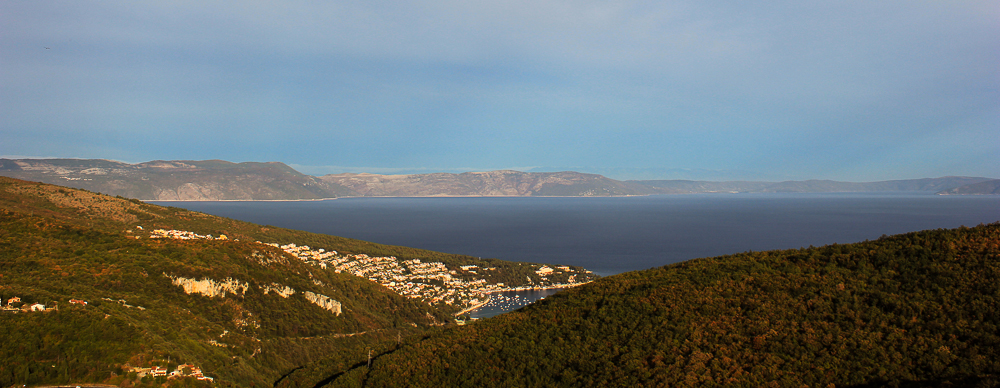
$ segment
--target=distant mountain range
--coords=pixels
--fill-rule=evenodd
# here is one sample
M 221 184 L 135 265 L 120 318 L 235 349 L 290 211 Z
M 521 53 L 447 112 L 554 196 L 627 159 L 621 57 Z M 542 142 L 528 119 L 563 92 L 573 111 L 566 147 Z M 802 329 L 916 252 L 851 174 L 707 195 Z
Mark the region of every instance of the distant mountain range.
M 507 170 L 484 172 L 418 174 L 414 175 L 332 174 L 319 177 L 303 174 L 280 162 L 255 162 L 235 163 L 219 160 L 197 161 L 153 161 L 134 164 L 98 159 L 0 159 L 0 175 L 84 189 L 101 193 L 145 200 L 298 200 L 347 197 L 401 196 L 410 197 L 441 196 L 613 196 L 706 193 L 917 191 L 945 194 L 997 194 L 998 180 L 980 177 L 949 177 L 857 183 L 817 180 L 773 182 L 747 181 L 640 180 L 619 181 L 600 175 L 575 172 L 523 172 Z

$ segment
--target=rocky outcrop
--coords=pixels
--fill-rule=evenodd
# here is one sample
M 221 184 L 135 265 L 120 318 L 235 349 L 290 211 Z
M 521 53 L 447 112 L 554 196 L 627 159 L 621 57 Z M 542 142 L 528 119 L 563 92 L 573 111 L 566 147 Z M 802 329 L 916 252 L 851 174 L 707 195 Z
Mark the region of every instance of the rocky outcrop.
M 266 285 L 261 288 L 265 294 L 272 293 L 272 292 L 284 298 L 287 298 L 297 292 L 293 288 L 276 283 L 272 283 L 271 285 Z
M 306 299 L 320 307 L 330 311 L 335 314 L 339 316 L 342 312 L 342 307 L 341 303 L 328 297 L 324 295 L 313 293 L 308 291 L 304 291 L 303 293 Z
M 201 294 L 210 297 L 224 297 L 228 294 L 237 295 L 243 295 L 249 287 L 247 283 L 230 278 L 220 281 L 213 280 L 207 278 L 200 280 L 164 274 L 166 277 L 170 278 L 173 284 L 183 288 L 186 294 Z

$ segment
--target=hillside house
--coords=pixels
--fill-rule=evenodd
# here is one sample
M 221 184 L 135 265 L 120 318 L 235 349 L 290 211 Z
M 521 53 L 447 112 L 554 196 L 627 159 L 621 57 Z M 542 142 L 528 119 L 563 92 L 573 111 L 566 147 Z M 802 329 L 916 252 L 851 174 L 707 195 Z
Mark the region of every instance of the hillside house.
M 136 373 L 136 377 L 141 378 L 147 376 L 151 374 L 152 368 L 132 367 L 134 368 L 130 368 L 130 371 Z

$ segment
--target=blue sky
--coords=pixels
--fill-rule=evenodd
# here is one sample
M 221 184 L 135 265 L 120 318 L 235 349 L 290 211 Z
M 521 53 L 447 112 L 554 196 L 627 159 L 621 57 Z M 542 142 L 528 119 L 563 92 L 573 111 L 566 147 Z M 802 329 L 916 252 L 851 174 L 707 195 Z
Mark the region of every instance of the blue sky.
M 132 162 L 164 159 L 282 161 L 311 174 L 347 172 L 400 173 L 480 171 L 499 169 L 590 171 L 618 178 L 822 179 L 863 181 L 956 175 L 1000 177 L 1000 8 L 995 1 L 772 1 L 768 2 L 672 1 L 432 1 L 230 2 L 40 1 L 0 1 L 0 156 L 101 158 Z

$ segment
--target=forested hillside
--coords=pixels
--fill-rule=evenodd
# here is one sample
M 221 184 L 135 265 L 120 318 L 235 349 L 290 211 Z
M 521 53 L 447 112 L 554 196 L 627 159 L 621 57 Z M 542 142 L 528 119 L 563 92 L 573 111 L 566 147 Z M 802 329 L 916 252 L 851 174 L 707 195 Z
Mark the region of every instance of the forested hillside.
M 729 385 L 755 387 L 997 386 L 1000 362 L 1000 223 L 970 228 L 926 231 L 882 238 L 861 243 L 795 250 L 756 252 L 695 260 L 655 269 L 621 274 L 568 290 L 528 307 L 466 326 L 446 329 L 373 358 L 372 364 L 339 371 L 327 366 L 304 370 L 283 380 L 279 387 L 346 386 L 386 387 L 401 386 L 480 386 L 541 387 L 557 386 L 676 387 Z M 320 380 L 316 369 L 327 369 Z
M 489 282 L 508 280 L 511 287 L 525 283 L 538 265 L 472 258 L 258 225 L 74 189 L 0 177 L 0 333 L 0 386 L 95 383 L 129 386 L 191 385 L 266 386 L 302 365 L 319 360 L 345 369 L 366 357 L 370 350 L 380 353 L 410 336 L 452 323 L 456 307 L 403 296 L 376 282 L 260 242 L 309 245 L 337 255 L 386 256 L 440 263 L 446 270 L 469 264 L 493 268 Z M 185 375 L 172 378 L 151 375 L 156 366 Z M 178 238 L 153 238 L 155 229 L 177 231 Z
M 0 329 L 6 334 L 0 348 L 0 386 L 100 382 L 113 384 L 152 386 L 169 381 L 164 377 L 141 376 L 145 367 L 162 366 L 172 370 L 183 364 L 194 365 L 222 386 L 266 386 L 294 367 L 323 356 L 362 357 L 368 347 L 450 321 L 449 315 L 416 300 L 405 298 L 363 278 L 318 268 L 291 258 L 280 250 L 251 241 L 150 239 L 141 232 L 165 223 L 194 229 L 236 227 L 226 231 L 237 237 L 253 228 L 208 216 L 79 191 L 6 179 L 0 183 L 0 298 L 5 310 L 0 311 Z M 192 378 L 169 380 L 171 384 L 211 384 Z M 295 232 L 284 230 L 282 238 L 295 238 Z M 325 307 L 309 298 L 328 301 Z

